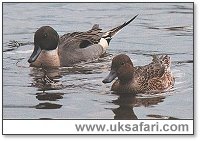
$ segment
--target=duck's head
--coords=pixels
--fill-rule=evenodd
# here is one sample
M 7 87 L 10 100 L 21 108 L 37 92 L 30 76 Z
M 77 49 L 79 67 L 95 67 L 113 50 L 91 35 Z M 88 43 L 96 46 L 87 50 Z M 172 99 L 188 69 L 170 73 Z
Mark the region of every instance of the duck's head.
M 34 50 L 28 61 L 30 63 L 34 62 L 38 57 L 40 54 L 42 50 L 46 50 L 47 51 L 56 49 L 58 45 L 59 40 L 59 36 L 58 34 L 52 27 L 48 26 L 44 26 L 40 28 L 35 32 L 34 39 Z
M 105 83 L 109 83 L 113 81 L 117 76 L 119 80 L 121 81 L 119 82 L 128 82 L 131 78 L 132 80 L 133 72 L 133 64 L 131 60 L 128 56 L 124 54 L 120 54 L 113 58 L 111 68 L 111 70 L 109 74 L 102 82 Z

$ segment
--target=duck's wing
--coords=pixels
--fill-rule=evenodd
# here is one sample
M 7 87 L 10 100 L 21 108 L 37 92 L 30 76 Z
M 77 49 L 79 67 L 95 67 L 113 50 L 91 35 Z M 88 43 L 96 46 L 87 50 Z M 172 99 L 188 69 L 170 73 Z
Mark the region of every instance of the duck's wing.
M 96 44 L 99 42 L 103 34 L 101 31 L 102 29 L 101 30 L 97 24 L 95 24 L 92 28 L 91 30 L 84 32 L 76 32 L 65 34 L 64 35 L 60 37 L 60 40 L 59 47 L 63 47 L 72 49 L 85 48 L 91 45 Z
M 170 70 L 170 65 L 171 61 L 169 56 L 165 55 L 166 56 L 162 55 L 161 57 L 153 57 L 152 63 L 148 64 L 149 65 L 143 66 L 135 67 L 134 72 L 135 70 L 134 75 L 135 80 L 137 83 L 138 88 L 141 92 L 150 91 L 161 91 L 166 89 L 169 88 L 174 85 L 174 78 Z
M 165 66 L 161 65 L 163 64 L 157 63 L 153 63 L 155 64 L 151 64 L 144 66 L 139 66 L 135 67 L 134 72 L 135 77 L 144 81 L 147 81 L 153 78 L 159 77 L 163 77 L 162 76 L 165 72 Z
M 134 80 L 136 85 L 137 91 L 141 92 L 145 92 L 148 91 L 149 87 L 148 89 L 149 83 L 151 80 L 157 78 L 155 79 L 161 78 L 165 71 L 165 68 L 159 63 L 151 63 L 151 64 L 144 66 L 138 66 L 133 68 L 135 68 L 134 71 Z

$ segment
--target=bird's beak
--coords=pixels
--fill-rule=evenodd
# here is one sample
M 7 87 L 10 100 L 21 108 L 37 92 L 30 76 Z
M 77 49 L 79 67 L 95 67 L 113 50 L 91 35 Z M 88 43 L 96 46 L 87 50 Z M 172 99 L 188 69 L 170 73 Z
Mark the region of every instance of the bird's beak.
M 42 51 L 40 47 L 35 45 L 34 50 L 32 54 L 28 60 L 29 63 L 31 63 L 35 61 L 37 59 L 41 52 Z
M 117 76 L 117 72 L 115 70 L 111 70 L 109 74 L 102 82 L 105 83 L 109 83 L 113 81 Z

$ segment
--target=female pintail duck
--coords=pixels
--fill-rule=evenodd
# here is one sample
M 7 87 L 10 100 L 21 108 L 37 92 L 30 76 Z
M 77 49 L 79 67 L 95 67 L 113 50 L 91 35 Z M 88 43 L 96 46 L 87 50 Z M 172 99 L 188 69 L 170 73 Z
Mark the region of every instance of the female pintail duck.
M 113 81 L 117 76 L 118 78 L 119 79 L 115 81 L 112 86 L 111 90 L 114 91 L 121 93 L 135 93 L 133 94 L 140 93 L 152 92 L 155 93 L 162 92 L 168 90 L 173 87 L 175 80 L 170 69 L 171 61 L 169 56 L 167 55 L 159 57 L 158 57 L 154 55 L 151 63 L 147 65 L 143 66 L 133 66 L 132 62 L 128 56 L 124 54 L 120 54 L 113 58 L 111 68 L 109 75 L 101 82 L 105 83 L 109 83 Z
M 92 28 L 91 30 L 84 32 L 77 32 L 69 33 L 64 35 L 59 38 L 59 36 L 55 30 L 51 27 L 49 26 L 44 26 L 38 29 L 35 34 L 34 37 L 34 50 L 28 61 L 30 64 L 30 66 L 43 67 L 41 66 L 48 67 L 71 66 L 76 63 L 80 63 L 79 62 L 91 60 L 99 58 L 105 51 L 108 47 L 110 41 L 114 35 L 124 27 L 133 21 L 138 15 L 135 16 L 135 17 L 121 25 L 110 30 L 106 32 L 101 32 L 102 29 L 99 28 L 99 25 L 95 24 Z

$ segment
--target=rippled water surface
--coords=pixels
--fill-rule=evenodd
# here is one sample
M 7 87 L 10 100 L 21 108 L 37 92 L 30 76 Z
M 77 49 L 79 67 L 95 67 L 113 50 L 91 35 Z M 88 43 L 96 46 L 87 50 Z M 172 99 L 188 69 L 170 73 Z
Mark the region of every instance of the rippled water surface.
M 193 119 L 193 3 L 38 3 L 4 3 L 3 6 L 3 119 L 91 119 L 173 119 Z M 46 70 L 38 68 L 31 68 L 27 61 L 33 49 L 32 45 L 34 32 L 40 27 L 46 25 L 50 25 L 61 35 L 68 32 L 77 31 L 85 31 L 91 28 L 93 24 L 100 24 L 101 29 L 107 30 L 119 25 L 136 15 L 140 14 L 134 21 L 115 36 L 112 40 L 106 56 L 92 62 L 79 64 L 73 67 Z M 120 53 L 124 53 L 128 55 L 136 66 L 148 64 L 151 60 L 151 54 L 169 54 L 172 59 L 172 66 L 171 68 L 176 80 L 174 88 L 169 92 L 152 95 L 143 94 L 133 95 L 119 95 L 112 92 L 110 90 L 112 84 L 103 84 L 102 81 L 109 72 L 112 58 Z

